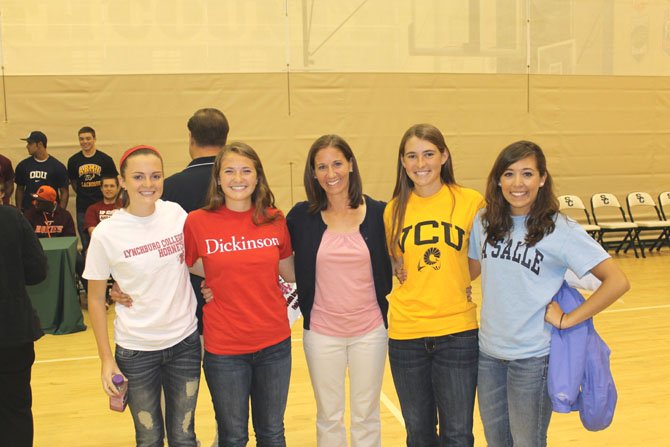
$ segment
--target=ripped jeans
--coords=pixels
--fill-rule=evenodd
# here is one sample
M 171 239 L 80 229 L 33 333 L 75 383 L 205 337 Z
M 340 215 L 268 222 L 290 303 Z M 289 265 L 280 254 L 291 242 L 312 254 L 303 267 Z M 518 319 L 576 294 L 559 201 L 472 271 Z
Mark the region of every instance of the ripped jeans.
M 196 331 L 174 346 L 159 351 L 139 351 L 126 349 L 116 345 L 115 358 L 118 366 L 128 380 L 128 403 L 134 422 L 136 437 L 137 447 L 158 447 L 164 445 L 164 437 L 166 431 L 170 447 L 196 447 L 194 427 L 194 415 L 197 399 L 201 368 L 201 350 L 199 333 Z M 165 394 L 165 419 L 167 427 L 165 431 L 160 403 L 161 397 L 161 387 Z

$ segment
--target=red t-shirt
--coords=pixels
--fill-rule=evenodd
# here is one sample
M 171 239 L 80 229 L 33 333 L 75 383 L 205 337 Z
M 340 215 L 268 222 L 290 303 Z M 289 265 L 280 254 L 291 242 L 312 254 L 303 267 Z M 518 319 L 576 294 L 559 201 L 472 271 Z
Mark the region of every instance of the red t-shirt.
M 106 219 L 110 217 L 117 209 L 121 208 L 120 203 L 105 204 L 104 201 L 99 201 L 89 206 L 85 214 L 84 225 L 84 229 L 97 226 L 101 221 Z
M 187 265 L 192 265 L 198 258 L 202 258 L 208 287 L 213 291 L 214 299 L 203 307 L 204 342 L 206 351 L 214 354 L 227 355 L 249 354 L 276 344 L 290 336 L 290 328 L 288 323 L 286 301 L 279 286 L 278 277 L 279 273 L 278 266 L 280 260 L 292 255 L 290 239 L 284 216 L 277 210 L 280 216 L 271 223 L 256 226 L 252 221 L 253 209 L 245 212 L 235 212 L 223 207 L 216 211 L 195 210 L 187 216 L 184 232 Z

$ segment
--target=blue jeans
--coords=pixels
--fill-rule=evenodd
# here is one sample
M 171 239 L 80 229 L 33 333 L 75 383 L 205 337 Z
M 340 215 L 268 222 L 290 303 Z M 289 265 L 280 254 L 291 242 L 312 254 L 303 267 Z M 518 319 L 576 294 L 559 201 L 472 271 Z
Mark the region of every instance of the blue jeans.
M 291 368 L 291 337 L 281 342 L 253 353 L 236 355 L 219 355 L 205 352 L 204 361 L 204 371 L 212 399 L 218 428 L 219 446 L 233 447 L 246 446 L 248 439 L 249 398 L 251 399 L 252 421 L 258 446 L 286 446 L 284 431 L 284 414 L 287 402 Z
M 168 442 L 171 447 L 196 447 L 194 427 L 194 419 L 201 369 L 201 348 L 199 333 L 195 331 L 176 345 L 162 350 L 154 351 L 140 351 L 125 349 L 117 344 L 115 354 L 117 365 L 128 380 L 128 403 L 134 422 L 137 446 L 147 447 L 164 446 L 164 434 L 163 417 L 160 404 L 161 387 L 165 395 L 165 416 Z
M 472 431 L 475 394 L 477 380 L 478 330 L 473 330 L 443 336 L 406 340 L 389 339 L 389 357 L 391 370 L 407 431 L 407 447 L 460 446 L 474 446 L 474 437 Z M 439 436 L 436 430 L 439 421 Z
M 552 410 L 547 388 L 548 356 L 506 361 L 494 358 L 481 352 L 479 358 L 478 393 L 478 402 L 487 442 L 490 447 L 508 446 L 521 447 L 538 447 L 547 445 L 547 432 Z

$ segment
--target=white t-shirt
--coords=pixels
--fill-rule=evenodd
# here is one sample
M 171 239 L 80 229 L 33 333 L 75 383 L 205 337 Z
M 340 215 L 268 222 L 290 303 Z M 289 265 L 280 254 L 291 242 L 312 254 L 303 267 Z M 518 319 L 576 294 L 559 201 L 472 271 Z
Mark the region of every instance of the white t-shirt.
M 97 226 L 88 249 L 85 269 L 83 275 L 87 280 L 107 280 L 111 274 L 122 290 L 133 298 L 132 308 L 116 305 L 115 342 L 126 349 L 150 351 L 165 349 L 178 343 L 196 330 L 197 324 L 195 315 L 196 301 L 185 262 L 183 227 L 187 214 L 178 204 L 157 200 L 154 214 L 146 217 L 134 216 L 122 208 Z

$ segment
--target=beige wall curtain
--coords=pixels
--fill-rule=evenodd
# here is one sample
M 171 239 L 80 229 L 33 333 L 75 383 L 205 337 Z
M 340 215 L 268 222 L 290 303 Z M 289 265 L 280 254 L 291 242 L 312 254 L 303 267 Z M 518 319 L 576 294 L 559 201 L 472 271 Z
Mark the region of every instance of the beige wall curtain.
M 259 151 L 280 206 L 285 209 L 305 196 L 301 187 L 304 158 L 312 140 L 325 133 L 338 133 L 350 142 L 360 161 L 366 192 L 380 199 L 389 199 L 394 182 L 398 142 L 405 129 L 416 122 L 432 122 L 444 132 L 454 156 L 457 181 L 481 191 L 494 157 L 504 145 L 519 139 L 533 139 L 545 149 L 560 193 L 578 194 L 585 198 L 598 191 L 611 191 L 620 197 L 633 190 L 659 191 L 670 189 L 670 160 L 667 129 L 670 116 L 670 7 L 668 1 L 430 0 L 244 0 L 87 0 L 4 0 L 0 6 L 3 77 L 0 122 L 0 151 L 16 163 L 27 155 L 20 139 L 36 128 L 49 135 L 49 152 L 64 162 L 77 149 L 76 130 L 86 124 L 97 129 L 99 147 L 117 158 L 126 147 L 141 143 L 154 144 L 165 153 L 167 174 L 177 171 L 188 162 L 186 121 L 195 109 L 212 105 L 224 111 L 231 122 L 231 139 L 246 141 Z

